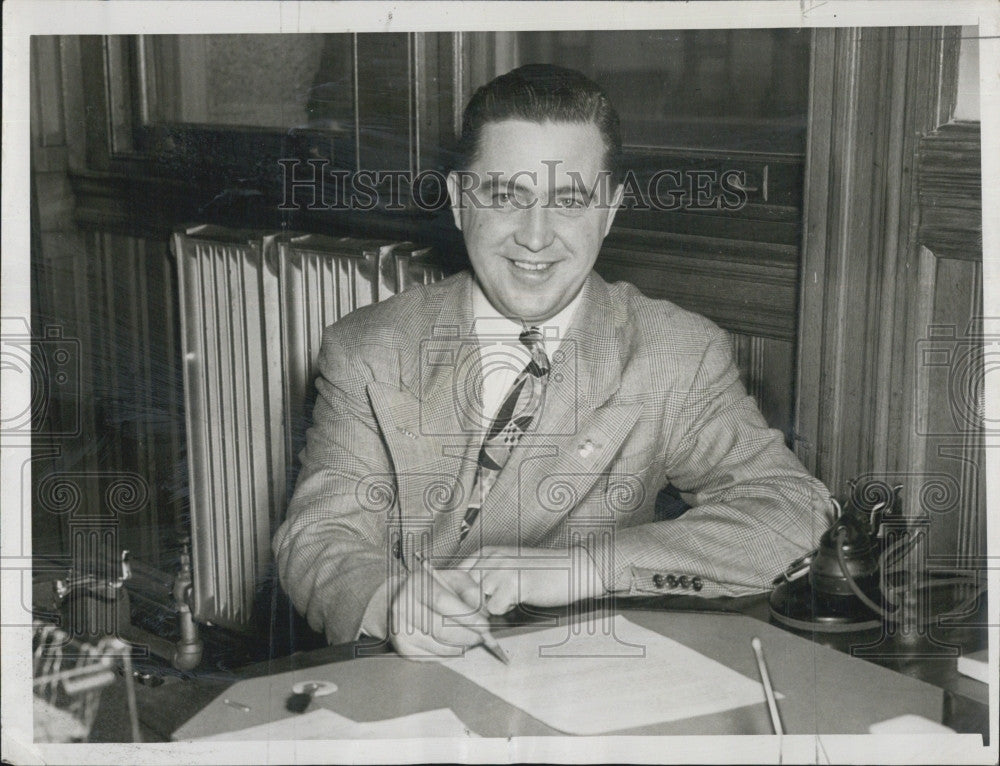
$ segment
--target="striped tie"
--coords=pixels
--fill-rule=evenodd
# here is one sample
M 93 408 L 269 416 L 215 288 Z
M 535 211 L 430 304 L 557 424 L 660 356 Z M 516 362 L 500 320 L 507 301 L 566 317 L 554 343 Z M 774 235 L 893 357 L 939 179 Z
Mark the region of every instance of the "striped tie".
M 519 340 L 531 351 L 531 359 L 516 379 L 498 411 L 479 451 L 478 462 L 470 503 L 461 525 L 460 540 L 464 540 L 478 515 L 484 501 L 515 446 L 523 434 L 529 431 L 543 404 L 549 369 L 549 361 L 544 348 L 543 337 L 538 327 L 531 327 L 520 333 Z

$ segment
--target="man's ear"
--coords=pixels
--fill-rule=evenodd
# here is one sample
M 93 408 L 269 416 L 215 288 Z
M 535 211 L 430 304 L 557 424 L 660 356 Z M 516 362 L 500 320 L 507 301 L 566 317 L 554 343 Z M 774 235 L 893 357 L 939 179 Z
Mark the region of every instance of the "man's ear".
M 603 235 L 606 237 L 609 232 L 623 199 L 624 189 L 624 184 L 618 184 L 610 199 L 608 214 Z
M 447 176 L 446 181 L 449 197 L 451 209 L 455 225 L 460 231 L 462 230 L 461 211 L 463 207 L 461 183 L 458 174 L 454 171 L 450 171 Z

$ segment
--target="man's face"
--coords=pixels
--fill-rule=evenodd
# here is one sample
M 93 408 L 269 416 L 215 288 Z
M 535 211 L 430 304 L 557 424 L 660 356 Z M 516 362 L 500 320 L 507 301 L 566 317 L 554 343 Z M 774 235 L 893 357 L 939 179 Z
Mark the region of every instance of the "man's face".
M 568 305 L 578 293 L 591 270 L 620 203 L 622 187 L 612 190 L 610 177 L 603 165 L 605 148 L 598 128 L 592 123 L 544 122 L 506 120 L 485 125 L 479 152 L 466 173 L 450 174 L 448 184 L 456 226 L 462 231 L 474 272 L 487 298 L 502 315 L 532 323 L 546 321 Z

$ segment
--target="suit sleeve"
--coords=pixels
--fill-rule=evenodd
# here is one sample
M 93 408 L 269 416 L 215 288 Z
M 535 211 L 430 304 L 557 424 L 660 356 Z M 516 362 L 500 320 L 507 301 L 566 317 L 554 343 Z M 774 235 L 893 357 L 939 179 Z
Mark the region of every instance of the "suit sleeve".
M 305 615 L 312 629 L 324 632 L 331 644 L 357 639 L 367 607 L 378 587 L 386 582 L 389 569 L 388 535 L 389 503 L 394 496 L 392 468 L 365 390 L 367 379 L 362 366 L 353 366 L 334 326 L 327 329 L 318 359 L 317 398 L 301 459 L 301 469 L 284 523 L 277 530 L 273 542 L 280 580 L 296 608 Z
M 692 379 L 676 421 L 664 426 L 668 444 L 665 484 L 669 479 L 692 507 L 678 518 L 616 529 L 611 550 L 593 551 L 608 590 L 635 595 L 666 592 L 663 583 L 674 577 L 698 578 L 704 596 L 741 595 L 768 590 L 774 578 L 788 563 L 814 547 L 825 526 L 830 505 L 828 490 L 806 470 L 785 445 L 782 433 L 767 426 L 752 397 L 746 394 L 733 361 L 730 343 L 724 332 L 714 327 L 712 337 Z

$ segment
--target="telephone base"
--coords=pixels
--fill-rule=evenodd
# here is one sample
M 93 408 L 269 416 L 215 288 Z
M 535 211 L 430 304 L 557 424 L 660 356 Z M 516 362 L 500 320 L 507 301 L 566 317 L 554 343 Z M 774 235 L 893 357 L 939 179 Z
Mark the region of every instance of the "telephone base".
M 836 596 L 815 592 L 805 576 L 796 580 L 781 582 L 770 595 L 769 609 L 772 619 L 786 627 L 807 632 L 819 632 L 838 633 L 864 631 L 882 627 L 882 620 L 854 596 Z

